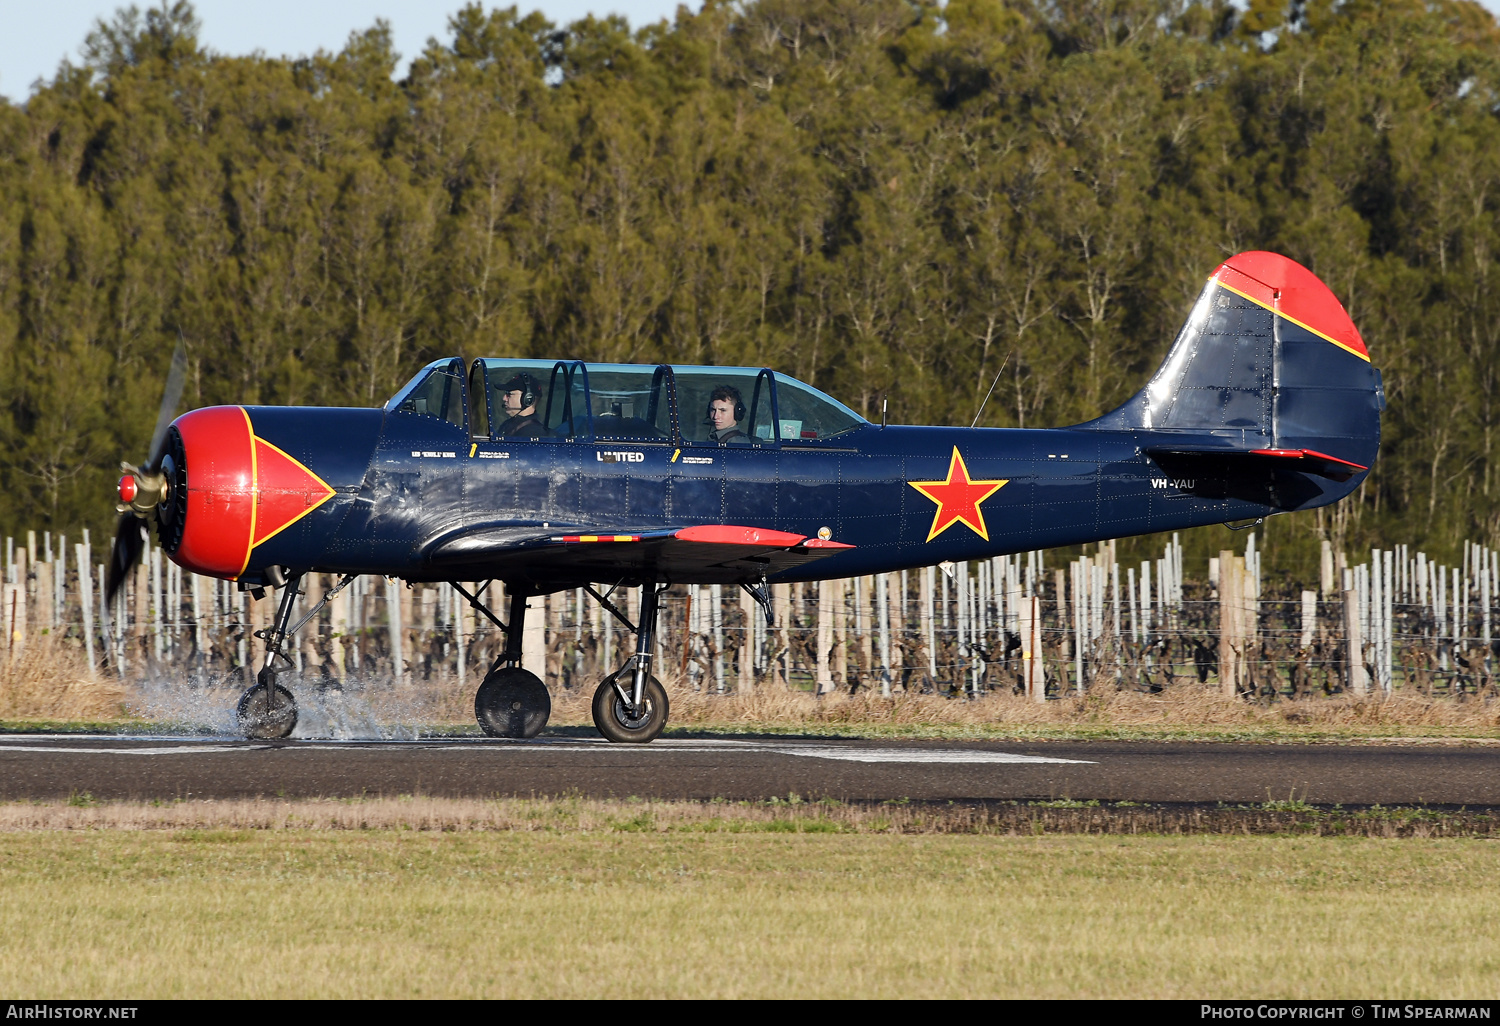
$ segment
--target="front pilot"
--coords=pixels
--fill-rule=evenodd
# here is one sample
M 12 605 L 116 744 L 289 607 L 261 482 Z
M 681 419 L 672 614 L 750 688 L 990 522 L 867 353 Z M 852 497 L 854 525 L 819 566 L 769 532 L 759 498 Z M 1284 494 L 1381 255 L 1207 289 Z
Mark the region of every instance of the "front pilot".
M 518 373 L 499 388 L 502 406 L 508 418 L 500 427 L 499 434 L 508 437 L 515 436 L 538 437 L 544 432 L 542 422 L 536 415 L 537 384 L 534 378 L 528 373 Z

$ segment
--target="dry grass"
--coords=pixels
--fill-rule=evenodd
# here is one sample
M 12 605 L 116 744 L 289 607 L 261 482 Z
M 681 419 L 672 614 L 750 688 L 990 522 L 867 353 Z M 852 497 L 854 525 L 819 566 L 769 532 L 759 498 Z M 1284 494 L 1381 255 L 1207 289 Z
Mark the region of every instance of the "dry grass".
M 1500 702 L 1436 699 L 1418 695 L 1362 698 L 1341 695 L 1262 704 L 1226 697 L 1216 688 L 1180 684 L 1157 695 L 1109 689 L 1037 703 L 1019 695 L 990 693 L 973 700 L 932 695 L 908 694 L 885 699 L 872 692 L 817 696 L 765 686 L 743 695 L 706 695 L 675 687 L 671 693 L 673 721 L 680 726 L 702 723 L 827 724 L 867 724 L 897 727 L 928 724 L 968 727 L 1034 728 L 1059 726 L 1174 727 L 1308 726 L 1325 728 L 1430 727 L 1494 731 L 1500 728 Z
M 27 831 L 100 831 L 181 830 L 495 832 L 611 833 L 836 833 L 896 835 L 945 834 L 1032 836 L 1047 834 L 1173 835 L 1196 834 L 1355 836 L 1388 838 L 1485 837 L 1500 834 L 1500 818 L 1487 812 L 1384 809 L 1343 810 L 1274 801 L 1254 806 L 1142 806 L 1131 803 L 1056 801 L 949 804 L 802 802 L 793 797 L 765 802 L 502 798 L 490 800 L 413 796 L 351 800 L 217 800 L 95 803 L 85 794 L 64 803 L 0 803 L 0 833 Z
M 251 831 L 219 830 L 0 833 L 0 991 L 42 998 L 297 997 L 1081 997 L 1484 998 L 1500 989 L 1500 961 L 1492 942 L 1500 895 L 1482 883 L 1500 871 L 1500 846 L 1482 841 L 1389 841 L 1348 839 L 905 836 L 770 833 L 420 832 Z
M 672 727 L 677 730 L 946 736 L 1286 737 L 1390 735 L 1500 738 L 1500 701 L 1479 697 L 1432 697 L 1414 693 L 1320 696 L 1264 703 L 1226 697 L 1215 687 L 1181 683 L 1158 694 L 1103 689 L 1038 704 L 1014 694 L 990 693 L 974 700 L 912 693 L 883 698 L 871 691 L 820 697 L 768 684 L 724 696 L 695 691 L 672 676 L 665 680 L 672 701 Z M 233 707 L 243 684 L 192 689 L 175 680 L 125 685 L 107 677 L 91 683 L 82 660 L 69 648 L 49 652 L 35 647 L 13 664 L 0 663 L 0 721 L 104 721 L 134 716 L 161 725 L 233 729 Z M 445 724 L 472 727 L 473 682 L 450 680 L 393 686 L 388 680 L 359 680 L 337 693 L 301 686 L 307 722 L 335 724 L 346 737 L 392 725 L 415 731 Z M 552 726 L 591 728 L 591 689 L 554 689 Z
M 1226 697 L 1216 688 L 1181 684 L 1158 694 L 1108 689 L 1037 703 L 1019 695 L 993 692 L 975 699 L 909 693 L 883 698 L 874 692 L 836 693 L 821 697 L 765 684 L 745 693 L 717 695 L 690 690 L 674 679 L 665 682 L 671 699 L 673 728 L 695 729 L 861 734 L 1046 737 L 1053 736 L 1100 736 L 1301 737 L 1383 735 L 1500 737 L 1500 700 L 1433 698 L 1418 694 L 1320 696 L 1267 704 Z M 591 724 L 586 695 L 568 693 L 554 697 L 553 724 Z
M 21 655 L 10 658 L 0 657 L 0 720 L 70 720 L 97 721 L 123 718 L 127 688 L 116 679 L 91 677 L 86 658 L 71 646 L 33 641 Z

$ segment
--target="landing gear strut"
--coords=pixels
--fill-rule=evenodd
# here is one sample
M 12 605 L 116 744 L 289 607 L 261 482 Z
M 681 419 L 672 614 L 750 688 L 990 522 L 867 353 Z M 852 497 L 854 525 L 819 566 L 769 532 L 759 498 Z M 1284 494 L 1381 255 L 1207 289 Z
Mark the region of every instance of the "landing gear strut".
M 257 683 L 243 693 L 237 707 L 237 719 L 241 731 L 250 739 L 282 739 L 291 735 L 299 720 L 295 698 L 289 690 L 277 682 L 278 673 L 274 662 L 279 657 L 289 668 L 295 665 L 283 649 L 284 644 L 336 595 L 354 580 L 354 575 L 347 575 L 294 625 L 288 627 L 295 600 L 301 593 L 299 589 L 302 573 L 294 573 L 287 577 L 273 625 L 270 630 L 255 631 L 255 636 L 266 640 L 266 655 L 264 664 L 257 676 Z
M 660 591 L 653 581 L 642 587 L 640 625 L 635 627 L 605 596 L 600 595 L 592 588 L 588 589 L 604 607 L 637 635 L 636 652 L 620 669 L 606 677 L 597 689 L 592 702 L 592 715 L 597 728 L 607 740 L 618 743 L 646 743 L 657 737 L 665 727 L 669 716 L 669 703 L 665 690 L 657 679 L 651 674 Z
M 593 698 L 592 711 L 596 727 L 607 740 L 623 743 L 647 743 L 659 735 L 666 724 L 670 707 L 664 688 L 651 673 L 660 595 L 666 588 L 651 581 L 642 588 L 640 626 L 631 623 L 628 617 L 608 599 L 614 589 L 602 595 L 590 585 L 584 587 L 599 603 L 637 637 L 636 653 L 600 684 Z M 522 642 L 527 594 L 521 586 L 506 585 L 510 599 L 508 624 L 501 621 L 481 600 L 489 582 L 471 594 L 458 582 L 449 582 L 473 607 L 506 634 L 506 650 L 494 661 L 475 695 L 475 718 L 485 733 L 491 737 L 532 738 L 545 727 L 551 711 L 550 695 L 538 675 L 522 668 Z
M 527 595 L 522 588 L 507 585 L 510 600 L 509 625 L 498 620 L 480 600 L 488 583 L 472 596 L 455 582 L 452 586 L 467 598 L 472 606 L 498 626 L 506 636 L 506 648 L 490 667 L 475 696 L 475 717 L 485 734 L 492 737 L 531 738 L 540 733 L 549 719 L 551 708 L 550 696 L 544 684 L 536 674 L 522 668 L 522 643 Z

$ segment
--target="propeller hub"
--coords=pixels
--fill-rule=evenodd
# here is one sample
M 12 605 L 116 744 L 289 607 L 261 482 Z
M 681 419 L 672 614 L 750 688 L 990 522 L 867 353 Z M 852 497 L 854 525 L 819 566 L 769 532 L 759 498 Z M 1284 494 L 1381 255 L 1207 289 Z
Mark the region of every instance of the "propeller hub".
M 118 493 L 121 501 L 117 507 L 119 513 L 129 512 L 142 519 L 155 519 L 158 505 L 165 503 L 170 495 L 170 482 L 160 470 L 143 469 L 127 463 L 122 463 L 120 468 L 126 472 L 119 482 Z

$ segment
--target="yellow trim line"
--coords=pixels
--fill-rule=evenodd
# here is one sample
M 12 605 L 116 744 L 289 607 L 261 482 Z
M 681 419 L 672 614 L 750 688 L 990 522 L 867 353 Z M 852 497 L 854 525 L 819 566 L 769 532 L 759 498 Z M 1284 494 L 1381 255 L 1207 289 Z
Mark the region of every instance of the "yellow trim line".
M 337 493 L 327 483 L 298 460 L 265 439 L 256 436 L 255 440 L 274 450 L 299 468 L 322 487 L 326 493 L 323 497 L 305 508 L 303 512 L 255 543 L 257 547 L 265 543 L 310 514 L 332 498 Z M 256 493 L 259 494 L 258 481 L 257 477 Z
M 246 550 L 241 569 L 235 578 L 242 576 L 247 568 L 254 546 L 259 501 L 258 470 L 255 443 L 255 432 L 247 410 L 243 407 L 239 407 L 246 424 L 252 471 L 251 492 L 251 500 L 252 504 Z
M 1217 279 L 1209 279 L 1219 286 L 1271 312 L 1275 315 L 1283 318 L 1299 326 L 1315 335 L 1370 363 L 1370 356 L 1366 353 L 1362 353 L 1346 344 L 1266 303 Z

